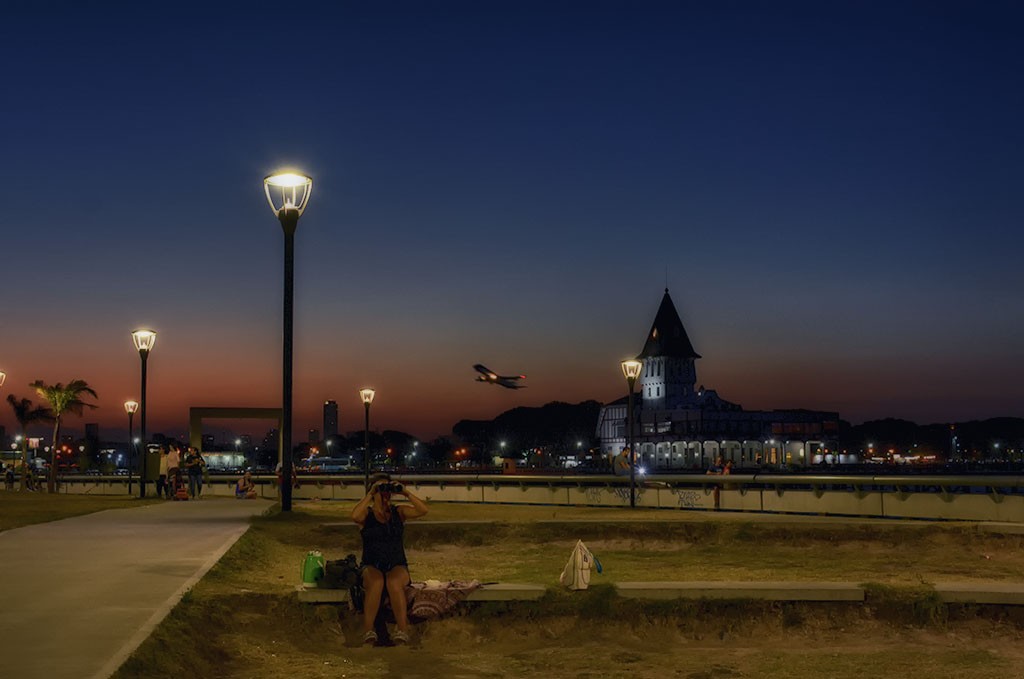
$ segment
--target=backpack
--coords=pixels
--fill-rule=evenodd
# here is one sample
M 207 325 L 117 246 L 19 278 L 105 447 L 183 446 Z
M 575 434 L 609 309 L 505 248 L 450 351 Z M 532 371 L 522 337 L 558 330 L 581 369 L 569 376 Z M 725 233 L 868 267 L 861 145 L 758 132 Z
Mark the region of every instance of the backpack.
M 326 561 L 324 568 L 324 575 L 319 583 L 319 587 L 335 589 L 348 589 L 353 607 L 357 610 L 362 610 L 365 591 L 362 585 L 362 576 L 361 569 L 354 554 L 349 554 L 343 559 Z
M 602 573 L 602 567 L 599 561 L 582 541 L 578 540 L 568 561 L 559 578 L 560 583 L 572 590 L 580 590 L 589 588 L 591 569 L 595 568 L 598 573 Z

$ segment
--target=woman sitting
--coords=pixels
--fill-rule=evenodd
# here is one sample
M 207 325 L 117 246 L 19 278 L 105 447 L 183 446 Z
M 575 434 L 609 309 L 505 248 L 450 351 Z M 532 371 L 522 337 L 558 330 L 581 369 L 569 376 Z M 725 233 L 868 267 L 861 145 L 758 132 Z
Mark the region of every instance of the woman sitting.
M 246 471 L 239 481 L 236 483 L 235 494 L 236 499 L 257 499 L 257 492 L 255 484 L 252 479 L 251 472 Z
M 379 638 L 373 628 L 384 589 L 386 586 L 398 630 L 391 636 L 396 643 L 408 643 L 408 620 L 405 587 L 411 582 L 403 542 L 404 522 L 425 515 L 428 510 L 426 503 L 401 484 L 392 482 L 388 474 L 377 474 L 372 477 L 369 492 L 354 508 L 352 518 L 360 527 L 363 544 L 362 563 L 362 576 L 365 592 L 363 616 L 364 630 L 363 643 L 375 643 Z M 395 494 L 404 496 L 411 504 L 393 505 L 392 500 Z

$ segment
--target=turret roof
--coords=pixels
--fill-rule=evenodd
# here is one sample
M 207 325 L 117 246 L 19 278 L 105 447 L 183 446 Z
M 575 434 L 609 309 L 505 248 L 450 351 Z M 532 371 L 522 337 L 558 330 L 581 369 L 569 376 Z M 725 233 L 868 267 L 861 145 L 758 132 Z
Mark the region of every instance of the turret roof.
M 668 292 L 667 287 L 643 349 L 637 358 L 641 359 L 651 357 L 700 358 L 694 349 Z

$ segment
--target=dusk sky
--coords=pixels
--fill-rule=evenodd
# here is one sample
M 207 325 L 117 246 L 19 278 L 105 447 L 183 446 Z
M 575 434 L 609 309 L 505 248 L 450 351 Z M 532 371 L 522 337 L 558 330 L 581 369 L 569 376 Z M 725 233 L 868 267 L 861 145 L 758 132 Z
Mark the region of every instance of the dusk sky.
M 249 3 L 229 10 L 214 3 L 28 3 L 6 8 L 0 41 L 7 66 L 3 93 L 0 368 L 8 375 L 0 394 L 32 397 L 29 382 L 86 379 L 98 392 L 100 409 L 68 424 L 98 421 L 110 438 L 128 426 L 121 402 L 138 396 L 140 370 L 129 332 L 145 325 L 159 334 L 149 365 L 149 431 L 185 432 L 189 406 L 279 406 L 283 237 L 263 195 L 262 177 L 278 168 L 296 168 L 314 177 L 313 194 L 296 236 L 294 441 L 319 424 L 324 399 L 340 402 L 342 430 L 362 429 L 359 387 L 377 388 L 372 424 L 425 437 L 445 433 L 461 418 L 490 418 L 513 406 L 617 398 L 626 392 L 618 361 L 640 352 L 666 283 L 698 353 L 697 381 L 747 408 L 833 409 L 852 423 L 889 415 L 928 423 L 1024 414 L 1024 287 L 1020 259 L 1024 241 L 1024 6 L 1017 2 L 516 2 Z M 528 376 L 525 390 L 511 391 L 474 382 L 473 363 Z M 270 422 L 235 429 L 262 436 Z M 5 403 L 0 424 L 17 429 Z

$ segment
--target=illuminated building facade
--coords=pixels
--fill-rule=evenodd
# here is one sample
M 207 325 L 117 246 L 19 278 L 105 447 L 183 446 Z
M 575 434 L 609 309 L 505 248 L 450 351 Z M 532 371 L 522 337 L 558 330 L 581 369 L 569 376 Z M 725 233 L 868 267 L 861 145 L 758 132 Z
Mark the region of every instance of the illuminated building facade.
M 635 404 L 635 435 L 638 464 L 650 469 L 705 469 L 719 456 L 739 467 L 766 465 L 789 465 L 802 466 L 822 462 L 847 462 L 837 454 L 839 427 L 839 413 L 797 409 L 789 410 L 751 411 L 720 397 L 715 390 L 697 386 L 695 362 L 698 358 L 667 289 L 638 359 L 644 363 Z M 607 456 L 618 454 L 627 444 L 627 396 L 602 407 L 597 427 L 602 453 Z

